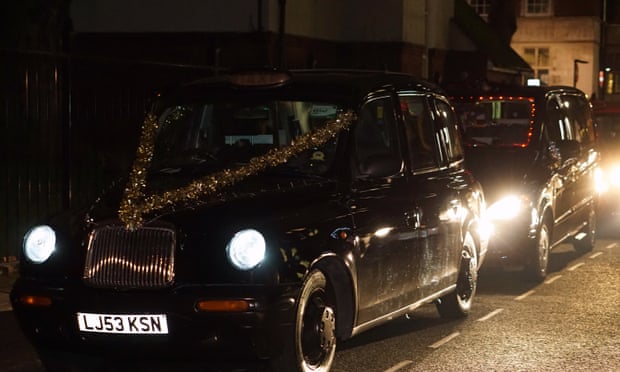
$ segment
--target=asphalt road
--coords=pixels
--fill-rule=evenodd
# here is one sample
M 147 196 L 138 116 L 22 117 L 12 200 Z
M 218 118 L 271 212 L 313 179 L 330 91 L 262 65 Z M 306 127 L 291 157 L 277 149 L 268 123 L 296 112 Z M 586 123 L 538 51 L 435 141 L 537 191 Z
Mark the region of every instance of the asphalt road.
M 577 254 L 570 245 L 563 245 L 554 250 L 551 256 L 549 276 L 545 282 L 537 285 L 523 281 L 516 272 L 482 271 L 475 305 L 469 317 L 463 320 L 451 321 L 440 319 L 433 305 L 425 306 L 412 313 L 408 319 L 398 319 L 382 327 L 370 331 L 340 345 L 332 372 L 365 371 L 369 372 L 442 371 L 620 371 L 620 238 L 620 223 L 609 219 L 593 252 L 582 255 Z
M 439 317 L 433 305 L 427 305 L 410 314 L 339 344 L 332 372 L 364 371 L 369 372 L 442 371 L 620 371 L 620 221 L 609 219 L 601 229 L 601 235 L 593 252 L 582 255 L 577 254 L 570 245 L 563 245 L 552 252 L 548 279 L 544 283 L 536 284 L 522 280 L 518 273 L 482 270 L 478 292 L 472 312 L 468 318 L 461 320 L 444 320 Z M 32 372 L 41 370 L 36 355 L 17 327 L 12 313 L 6 305 L 6 295 L 0 287 L 0 371 Z

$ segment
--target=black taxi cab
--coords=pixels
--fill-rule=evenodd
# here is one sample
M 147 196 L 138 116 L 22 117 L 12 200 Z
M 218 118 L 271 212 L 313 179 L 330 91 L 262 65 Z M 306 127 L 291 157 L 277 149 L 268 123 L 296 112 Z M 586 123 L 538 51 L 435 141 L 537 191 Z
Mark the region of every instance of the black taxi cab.
M 433 86 L 407 75 L 387 72 L 310 70 L 243 72 L 209 78 L 159 92 L 144 122 L 133 168 L 126 181 L 97 200 L 88 210 L 68 213 L 31 228 L 24 238 L 20 275 L 11 292 L 12 307 L 21 326 L 36 348 L 43 364 L 51 370 L 81 369 L 94 370 L 146 364 L 176 368 L 182 363 L 261 363 L 276 371 L 330 370 L 338 340 L 344 340 L 433 301 L 443 317 L 464 317 L 470 310 L 477 286 L 477 273 L 486 253 L 485 202 L 479 183 L 463 168 L 464 158 L 455 114 L 447 98 Z
M 467 166 L 482 185 L 488 205 L 487 217 L 494 230 L 489 239 L 487 267 L 521 268 L 528 278 L 541 282 L 547 275 L 550 251 L 561 243 L 572 243 L 578 252 L 591 251 L 595 243 L 598 199 L 597 178 L 599 163 L 596 128 L 594 124 L 590 102 L 582 91 L 571 87 L 529 86 L 503 86 L 477 91 L 455 90 L 450 93 L 463 132 Z

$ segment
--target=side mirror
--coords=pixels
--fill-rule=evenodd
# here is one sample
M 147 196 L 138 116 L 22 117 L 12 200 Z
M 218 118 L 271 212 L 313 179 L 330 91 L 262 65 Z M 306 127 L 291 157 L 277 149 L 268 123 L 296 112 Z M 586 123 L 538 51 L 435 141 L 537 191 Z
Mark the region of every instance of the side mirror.
M 361 173 L 374 178 L 388 177 L 397 173 L 402 169 L 402 161 L 397 156 L 391 155 L 373 155 L 368 157 L 361 162 L 360 167 Z

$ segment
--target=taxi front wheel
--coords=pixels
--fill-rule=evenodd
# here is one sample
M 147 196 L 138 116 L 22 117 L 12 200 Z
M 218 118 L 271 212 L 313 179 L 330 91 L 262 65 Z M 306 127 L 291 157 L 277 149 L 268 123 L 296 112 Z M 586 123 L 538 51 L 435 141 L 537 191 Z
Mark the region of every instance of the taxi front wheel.
M 446 318 L 459 318 L 467 316 L 470 311 L 477 286 L 478 270 L 476 242 L 471 233 L 467 231 L 463 244 L 460 266 L 456 287 L 454 291 L 442 297 L 436 301 L 436 307 L 441 317 Z
M 544 222 L 539 229 L 536 241 L 531 252 L 532 259 L 525 269 L 527 277 L 536 282 L 540 283 L 546 278 L 547 274 L 549 257 L 550 243 L 550 235 L 549 228 L 546 222 Z
M 298 300 L 293 338 L 283 354 L 272 362 L 275 371 L 326 372 L 330 370 L 335 355 L 336 345 L 335 312 L 332 299 L 329 294 L 326 277 L 320 270 L 314 270 L 309 274 L 304 283 Z

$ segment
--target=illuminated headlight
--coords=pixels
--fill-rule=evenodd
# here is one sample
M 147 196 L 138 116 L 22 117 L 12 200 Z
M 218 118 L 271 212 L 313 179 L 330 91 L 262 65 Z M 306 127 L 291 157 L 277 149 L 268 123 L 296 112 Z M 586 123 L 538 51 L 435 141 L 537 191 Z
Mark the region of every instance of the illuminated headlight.
M 489 220 L 509 220 L 514 218 L 519 215 L 522 210 L 524 201 L 520 197 L 513 195 L 502 198 L 496 202 L 491 205 L 487 210 L 487 216 Z
M 49 226 L 45 225 L 37 226 L 31 229 L 25 234 L 23 244 L 24 253 L 26 258 L 33 263 L 42 263 L 46 261 L 54 251 L 56 243 L 56 235 L 53 229 Z
M 607 191 L 611 188 L 617 189 L 620 188 L 620 166 L 616 164 L 609 167 L 601 168 L 597 168 L 594 175 L 596 191 L 599 193 L 603 193 Z
M 255 267 L 261 263 L 265 257 L 266 245 L 263 235 L 259 232 L 253 229 L 246 229 L 236 233 L 227 245 L 227 254 L 230 261 L 237 269 L 244 270 L 249 270 Z
M 612 167 L 611 167 L 609 171 L 608 177 L 608 181 L 612 186 L 616 188 L 620 187 L 620 166 L 616 165 Z
M 606 192 L 609 188 L 609 185 L 604 174 L 604 173 L 601 168 L 597 168 L 594 173 L 595 187 L 595 188 L 598 193 L 602 193 Z
M 488 241 L 489 237 L 493 234 L 494 230 L 494 227 L 492 223 L 486 217 L 481 219 L 479 222 L 478 229 L 478 233 L 481 241 L 486 242 Z

